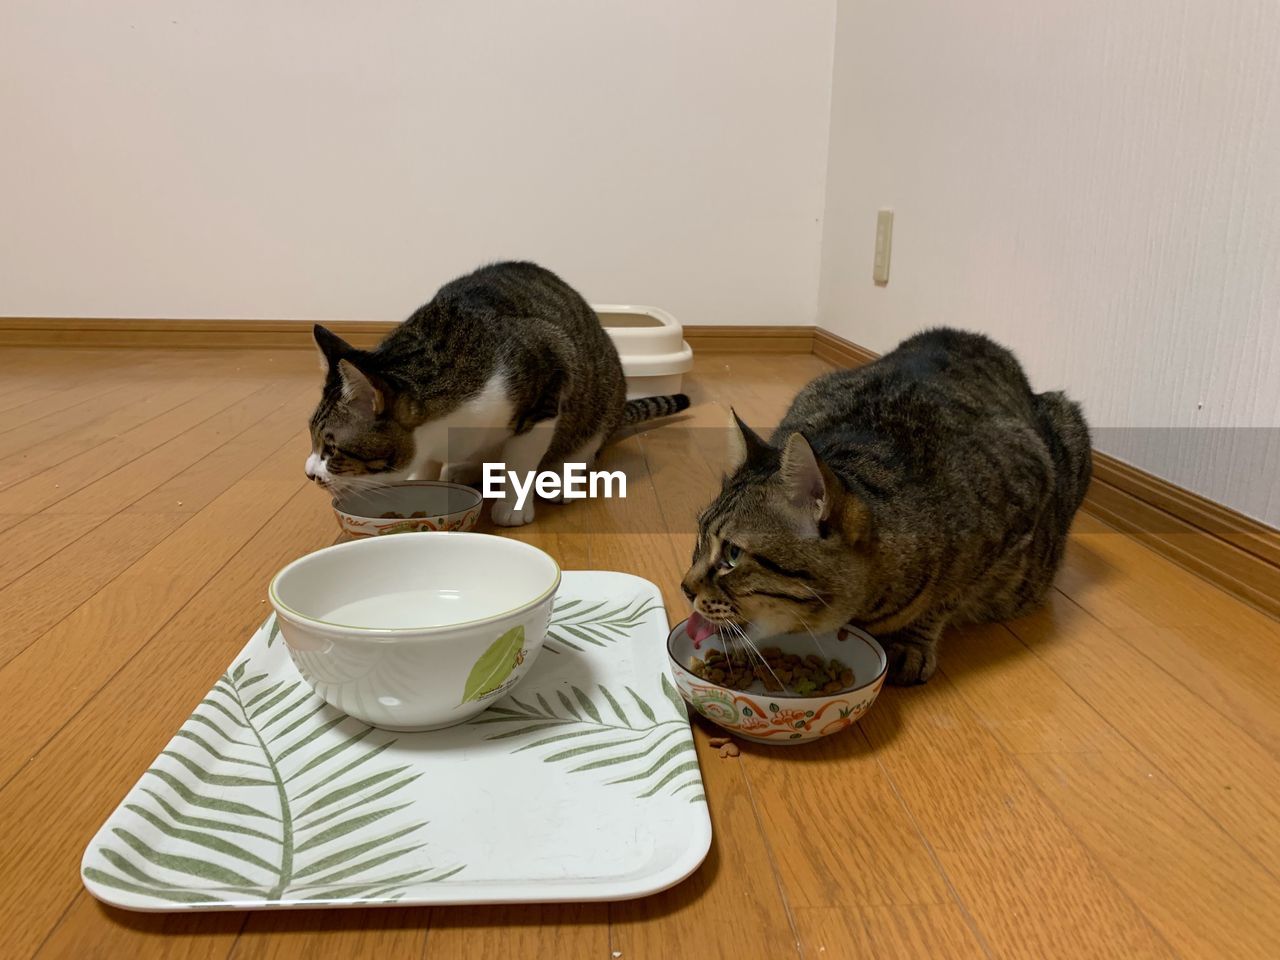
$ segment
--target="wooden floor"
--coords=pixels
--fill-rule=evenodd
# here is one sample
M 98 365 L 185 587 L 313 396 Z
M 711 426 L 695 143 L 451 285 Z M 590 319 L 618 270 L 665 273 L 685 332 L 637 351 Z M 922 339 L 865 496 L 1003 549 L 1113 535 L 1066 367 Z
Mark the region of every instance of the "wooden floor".
M 1085 515 L 1080 518 L 1058 586 L 1045 610 L 1021 621 L 948 636 L 939 674 L 924 688 L 887 691 L 857 729 L 804 748 L 743 747 L 741 758 L 721 760 L 696 731 L 716 837 L 708 860 L 689 881 L 650 899 L 612 904 L 193 915 L 130 914 L 101 906 L 82 890 L 77 869 L 85 845 L 263 618 L 266 581 L 284 562 L 336 539 L 325 496 L 304 481 L 305 421 L 318 387 L 312 352 L 151 352 L 0 349 L 0 855 L 0 955 L 7 957 L 459 957 L 640 958 L 1280 957 L 1280 626 Z M 677 585 L 692 547 L 695 515 L 717 486 L 724 410 L 730 400 L 749 423 L 775 423 L 795 389 L 826 366 L 811 356 L 702 355 L 689 387 L 697 403 L 686 420 L 626 438 L 605 461 L 630 475 L 629 500 L 541 507 L 537 523 L 515 534 L 545 547 L 566 567 L 625 570 L 657 582 L 675 619 L 686 609 Z

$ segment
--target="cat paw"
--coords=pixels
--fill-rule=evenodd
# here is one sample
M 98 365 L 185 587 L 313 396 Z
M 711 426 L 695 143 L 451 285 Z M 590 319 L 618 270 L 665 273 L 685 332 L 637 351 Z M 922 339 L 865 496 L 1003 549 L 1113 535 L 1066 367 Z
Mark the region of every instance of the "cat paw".
M 440 481 L 466 485 L 472 485 L 480 482 L 482 478 L 482 469 L 479 464 L 471 463 L 450 463 L 444 465 L 440 473 Z
M 886 641 L 884 645 L 888 662 L 888 678 L 890 683 L 901 686 L 916 685 L 926 683 L 937 669 L 937 643 L 924 644 L 907 640 Z
M 529 497 L 522 508 L 516 508 L 514 500 L 510 501 L 503 499 L 494 501 L 491 513 L 492 520 L 496 525 L 513 527 L 525 525 L 534 519 L 535 513 L 533 498 Z

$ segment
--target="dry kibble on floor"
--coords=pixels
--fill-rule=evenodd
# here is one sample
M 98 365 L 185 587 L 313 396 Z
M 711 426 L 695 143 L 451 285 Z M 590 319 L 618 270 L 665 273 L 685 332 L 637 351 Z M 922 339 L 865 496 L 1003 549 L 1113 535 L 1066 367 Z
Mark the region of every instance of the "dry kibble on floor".
M 800 696 L 829 695 L 854 686 L 855 678 L 853 670 L 836 659 L 825 662 L 816 653 L 803 657 L 793 654 L 785 654 L 777 647 L 764 647 L 759 652 L 759 658 L 750 661 L 726 655 L 719 649 L 709 648 L 704 658 L 692 657 L 689 669 L 698 678 L 733 689 L 745 690 L 758 680 L 767 692 L 792 694 Z
M 720 758 L 736 757 L 740 755 L 740 749 L 734 742 L 728 742 L 721 747 L 719 753 Z
M 730 738 L 726 737 L 710 737 L 708 742 L 711 747 L 719 748 L 731 742 Z

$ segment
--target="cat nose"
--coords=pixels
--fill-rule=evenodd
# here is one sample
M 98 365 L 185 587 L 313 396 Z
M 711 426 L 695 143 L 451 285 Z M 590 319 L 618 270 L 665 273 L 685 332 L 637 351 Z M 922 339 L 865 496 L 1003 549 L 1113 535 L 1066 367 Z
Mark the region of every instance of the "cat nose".
M 694 602 L 696 598 L 696 592 L 691 587 L 687 578 L 682 582 L 681 587 L 682 591 L 686 597 L 690 602 Z

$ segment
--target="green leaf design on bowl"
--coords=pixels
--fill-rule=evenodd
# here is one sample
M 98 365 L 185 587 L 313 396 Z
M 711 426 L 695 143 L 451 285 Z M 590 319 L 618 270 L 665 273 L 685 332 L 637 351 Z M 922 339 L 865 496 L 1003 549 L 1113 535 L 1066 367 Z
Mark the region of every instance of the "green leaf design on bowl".
M 524 645 L 524 626 L 516 626 L 496 639 L 473 665 L 465 684 L 461 703 L 473 702 L 500 687 L 514 670 L 517 665 L 517 657 Z

